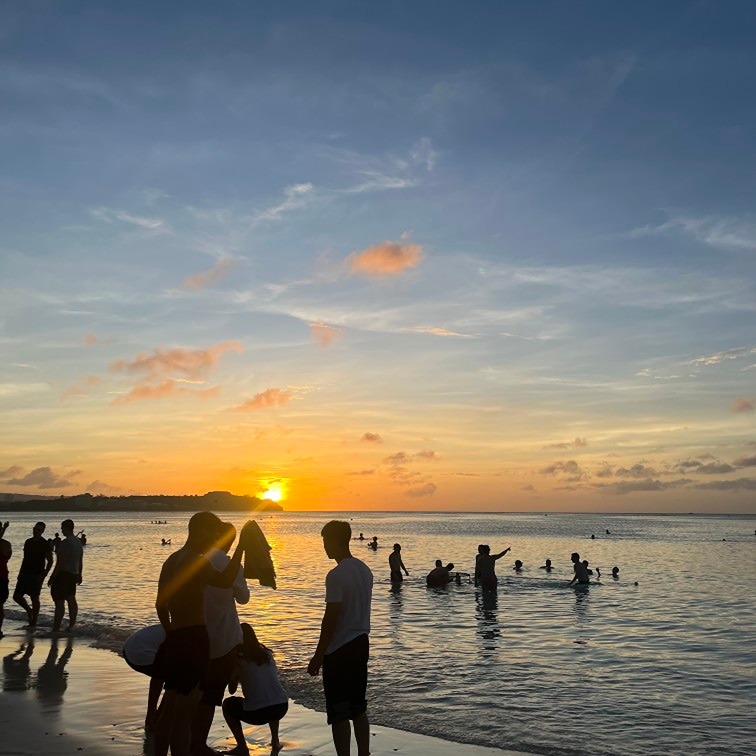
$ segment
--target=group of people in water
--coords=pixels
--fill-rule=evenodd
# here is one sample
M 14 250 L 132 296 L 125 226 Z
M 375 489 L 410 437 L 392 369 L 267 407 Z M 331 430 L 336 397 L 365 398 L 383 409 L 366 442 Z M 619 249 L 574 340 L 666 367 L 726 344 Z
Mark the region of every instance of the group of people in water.
M 475 566 L 472 580 L 475 586 L 485 591 L 496 590 L 498 583 L 495 566 L 497 561 L 512 550 L 509 546 L 500 552 L 492 554 L 489 544 L 479 544 L 475 562 Z M 469 582 L 470 574 L 465 572 L 455 572 L 453 563 L 443 564 L 442 560 L 436 559 L 434 568 L 426 575 L 426 584 L 430 587 L 441 587 L 452 582 L 460 584 L 465 577 Z M 594 573 L 599 580 L 602 574 L 599 569 L 594 570 L 590 569 L 588 560 L 580 560 L 579 554 L 575 552 L 570 556 L 573 567 L 573 576 L 569 583 L 588 584 Z M 390 581 L 395 584 L 403 582 L 404 576 L 409 574 L 401 555 L 402 545 L 396 542 L 388 558 L 390 573 Z M 553 571 L 552 560 L 548 558 L 540 568 L 549 573 Z M 522 573 L 524 565 L 518 558 L 511 569 L 517 573 Z M 613 579 L 619 580 L 619 567 L 613 566 L 611 573 Z M 367 543 L 369 548 L 377 549 L 377 536 Z M 366 540 L 361 532 L 357 540 Z
M 65 631 L 70 633 L 76 623 L 78 612 L 78 605 L 76 597 L 77 586 L 82 583 L 83 561 L 83 547 L 86 543 L 86 537 L 82 531 L 74 535 L 74 521 L 67 519 L 61 523 L 62 538 L 56 533 L 54 539 L 45 539 L 46 522 L 39 521 L 32 528 L 32 536 L 24 541 L 22 558 L 12 599 L 25 610 L 27 617 L 27 629 L 36 628 L 41 605 L 41 594 L 46 577 L 54 607 L 53 632 L 60 632 L 66 609 L 68 607 L 68 624 Z M 4 536 L 10 525 L 7 521 L 0 525 L 0 638 L 3 634 L 4 605 L 9 596 L 9 563 L 13 553 L 12 545 Z

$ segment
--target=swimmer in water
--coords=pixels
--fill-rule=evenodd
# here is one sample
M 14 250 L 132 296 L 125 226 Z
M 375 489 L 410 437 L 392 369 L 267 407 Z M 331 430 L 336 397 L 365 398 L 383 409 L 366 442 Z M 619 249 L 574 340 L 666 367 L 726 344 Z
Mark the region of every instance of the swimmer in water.
M 620 579 L 619 578 L 619 568 L 615 565 L 612 569 L 612 578 L 616 580 Z
M 368 545 L 368 547 L 374 550 L 378 549 L 378 540 L 376 536 L 374 536 L 371 541 Z
M 543 569 L 547 571 L 548 572 L 552 571 L 552 564 L 551 559 L 547 558 L 544 565 L 540 566 L 539 569 Z
M 518 560 L 515 561 L 513 569 L 514 571 L 519 573 L 523 571 L 522 570 L 523 565 L 522 561 L 518 559 Z

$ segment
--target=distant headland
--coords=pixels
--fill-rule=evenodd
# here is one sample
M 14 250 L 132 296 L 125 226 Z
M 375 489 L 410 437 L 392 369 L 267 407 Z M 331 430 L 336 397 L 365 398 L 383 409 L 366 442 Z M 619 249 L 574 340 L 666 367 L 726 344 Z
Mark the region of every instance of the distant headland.
M 7 493 L 0 493 L 0 511 L 43 512 L 110 511 L 162 511 L 193 512 L 203 510 L 226 511 L 283 511 L 283 507 L 277 503 L 246 495 L 236 495 L 226 491 L 215 491 L 200 495 L 143 495 L 115 496 L 95 495 L 84 493 L 72 496 L 46 497 Z

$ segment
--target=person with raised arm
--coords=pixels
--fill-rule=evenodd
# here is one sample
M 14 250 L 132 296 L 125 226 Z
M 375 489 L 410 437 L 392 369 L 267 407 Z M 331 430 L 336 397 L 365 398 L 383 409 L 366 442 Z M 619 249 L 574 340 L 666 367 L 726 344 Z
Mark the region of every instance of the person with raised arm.
M 489 591 L 496 590 L 498 581 L 495 571 L 495 562 L 507 554 L 511 550 L 511 546 L 496 554 L 491 554 L 489 545 L 483 544 L 479 546 L 479 552 L 476 558 L 476 568 L 475 572 L 476 584 L 481 586 L 484 590 Z
M 47 525 L 39 520 L 32 528 L 32 537 L 26 540 L 23 548 L 24 554 L 19 571 L 13 597 L 14 601 L 24 609 L 27 615 L 29 629 L 35 628 L 40 609 L 40 596 L 44 580 L 53 565 L 53 549 L 50 542 L 42 536 Z M 30 603 L 26 602 L 25 595 L 29 595 Z

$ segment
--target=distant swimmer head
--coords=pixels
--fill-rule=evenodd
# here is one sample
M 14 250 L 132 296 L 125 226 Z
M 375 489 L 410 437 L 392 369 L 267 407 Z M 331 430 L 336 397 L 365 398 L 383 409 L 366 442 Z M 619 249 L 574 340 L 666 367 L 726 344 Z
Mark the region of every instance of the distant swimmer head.
M 522 561 L 518 559 L 518 560 L 515 561 L 513 570 L 517 571 L 521 571 L 523 565 Z
M 545 561 L 545 567 L 548 568 L 546 569 L 551 568 L 552 564 L 551 560 L 548 557 Z
M 615 565 L 612 569 L 612 573 L 613 577 L 619 577 L 619 568 L 616 566 Z
M 592 534 L 591 537 L 591 539 L 595 539 L 595 534 Z

